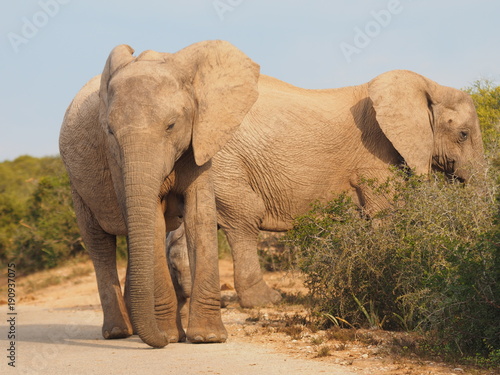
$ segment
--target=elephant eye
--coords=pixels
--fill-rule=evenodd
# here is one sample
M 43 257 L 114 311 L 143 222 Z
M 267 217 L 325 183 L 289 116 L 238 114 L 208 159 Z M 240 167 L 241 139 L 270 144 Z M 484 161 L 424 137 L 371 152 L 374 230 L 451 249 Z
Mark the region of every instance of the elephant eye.
M 166 130 L 169 131 L 173 129 L 175 125 L 175 123 L 172 123 L 168 125 Z
M 460 141 L 463 142 L 467 140 L 469 135 L 470 134 L 466 131 L 460 131 L 459 138 Z

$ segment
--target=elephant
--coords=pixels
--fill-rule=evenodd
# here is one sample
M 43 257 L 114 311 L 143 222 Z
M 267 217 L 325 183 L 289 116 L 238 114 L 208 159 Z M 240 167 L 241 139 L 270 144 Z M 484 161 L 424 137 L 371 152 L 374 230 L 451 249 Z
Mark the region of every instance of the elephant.
M 181 222 L 178 229 L 169 232 L 166 241 L 166 258 L 174 287 L 178 303 L 178 312 L 183 326 L 186 326 L 189 318 L 189 313 L 187 307 L 187 302 L 190 296 L 192 287 L 192 283 L 186 237 L 185 235 L 184 224 Z
M 102 335 L 109 339 L 127 337 L 135 332 L 147 344 L 153 347 L 163 347 L 169 343 L 187 339 L 191 342 L 224 342 L 228 335 L 221 318 L 217 255 L 217 229 L 212 164 L 212 158 L 231 138 L 258 97 L 258 80 L 260 67 L 237 48 L 225 41 L 205 41 L 193 44 L 175 53 L 162 53 L 149 50 L 134 58 L 134 50 L 129 45 L 119 45 L 111 51 L 101 75 L 93 78 L 78 92 L 65 113 L 59 139 L 61 157 L 69 174 L 76 217 L 86 247 L 94 265 L 103 314 Z M 189 325 L 184 333 L 177 311 L 177 300 L 165 257 L 166 232 L 176 228 L 184 221 L 192 278 Z M 116 236 L 127 236 L 129 258 L 124 296 L 121 291 L 116 265 Z
M 396 168 L 425 177 L 433 170 L 444 172 L 448 177 L 466 182 L 481 174 L 484 168 L 483 144 L 478 119 L 473 102 L 469 95 L 459 90 L 441 85 L 412 71 L 396 70 L 384 73 L 365 84 L 338 89 L 312 90 L 298 88 L 274 78 L 262 75 L 259 79 L 259 97 L 233 137 L 213 159 L 213 165 L 218 224 L 226 234 L 232 253 L 234 264 L 234 282 L 241 306 L 252 307 L 278 302 L 281 297 L 279 293 L 267 286 L 263 279 L 256 250 L 259 231 L 286 231 L 292 227 L 295 218 L 308 212 L 315 201 L 327 202 L 344 191 L 370 216 L 387 207 L 389 201 L 363 180 L 376 180 L 383 184 L 392 174 L 391 169 Z M 176 230 L 182 235 L 183 227 Z

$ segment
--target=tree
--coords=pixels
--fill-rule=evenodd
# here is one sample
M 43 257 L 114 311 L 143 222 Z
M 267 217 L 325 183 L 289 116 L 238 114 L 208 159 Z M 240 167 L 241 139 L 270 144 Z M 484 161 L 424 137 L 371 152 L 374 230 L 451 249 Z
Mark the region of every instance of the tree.
M 54 267 L 70 257 L 83 250 L 83 245 L 80 237 L 72 204 L 69 179 L 59 157 L 35 158 L 24 156 L 10 162 L 0 163 L 0 259 L 16 263 L 16 267 L 23 272 L 28 272 L 45 268 Z

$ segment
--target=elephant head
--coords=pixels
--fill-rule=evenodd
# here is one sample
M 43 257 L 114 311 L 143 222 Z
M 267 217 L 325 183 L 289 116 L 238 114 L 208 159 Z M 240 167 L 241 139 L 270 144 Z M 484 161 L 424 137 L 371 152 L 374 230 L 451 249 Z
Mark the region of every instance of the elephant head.
M 166 345 L 169 339 L 158 329 L 154 315 L 153 278 L 145 271 L 153 269 L 153 254 L 155 231 L 155 211 L 159 201 L 161 187 L 174 168 L 175 163 L 185 154 L 192 153 L 197 166 L 203 166 L 218 152 L 231 137 L 257 98 L 258 65 L 229 43 L 220 41 L 209 41 L 194 44 L 174 54 L 145 51 L 137 57 L 133 56 L 133 49 L 125 44 L 114 48 L 108 58 L 102 74 L 100 88 L 99 121 L 106 138 L 110 167 L 119 171 L 112 173 L 116 184 L 121 186 L 123 197 L 123 209 L 126 221 L 129 240 L 131 318 L 137 332 L 143 341 L 152 346 L 159 347 Z
M 484 167 L 483 147 L 478 118 L 471 97 L 466 93 L 456 89 L 439 85 L 435 82 L 415 73 L 408 71 L 396 70 L 382 74 L 368 83 L 369 96 L 373 103 L 377 120 L 383 132 L 408 165 L 418 174 L 425 175 L 433 168 L 445 172 L 448 177 L 467 181 Z

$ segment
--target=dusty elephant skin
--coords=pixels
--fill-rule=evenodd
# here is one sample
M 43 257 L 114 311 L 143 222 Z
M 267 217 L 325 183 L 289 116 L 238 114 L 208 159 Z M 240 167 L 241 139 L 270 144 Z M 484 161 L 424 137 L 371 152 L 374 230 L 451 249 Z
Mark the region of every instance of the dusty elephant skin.
M 94 265 L 104 317 L 102 332 L 105 338 L 128 337 L 134 330 L 149 346 L 158 347 L 187 338 L 192 342 L 223 342 L 228 337 L 220 316 L 220 293 L 218 280 L 216 218 L 211 158 L 227 143 L 258 96 L 257 87 L 259 67 L 234 46 L 222 41 L 208 41 L 192 45 L 174 54 L 147 51 L 134 58 L 132 48 L 126 45 L 117 46 L 109 56 L 101 76 L 90 80 L 76 96 L 66 112 L 60 135 L 60 152 L 70 177 L 76 214 L 81 233 Z M 166 232 L 176 228 L 184 220 L 193 280 L 191 294 L 189 326 L 185 335 L 177 311 L 177 301 L 165 257 Z M 116 235 L 128 235 L 129 261 L 125 299 L 122 295 L 116 269 Z
M 471 97 L 462 91 L 440 85 L 418 74 L 408 71 L 390 71 L 363 85 L 329 90 L 309 90 L 298 88 L 270 77 L 261 76 L 259 80 L 259 98 L 232 139 L 213 159 L 214 181 L 219 225 L 226 234 L 233 254 L 236 289 L 242 306 L 249 307 L 275 302 L 280 299 L 279 293 L 267 286 L 262 277 L 256 249 L 259 230 L 285 231 L 291 228 L 293 219 L 309 210 L 311 202 L 331 200 L 335 194 L 345 191 L 369 213 L 373 214 L 386 206 L 387 201 L 361 182 L 363 178 L 384 182 L 391 174 L 389 166 L 410 167 L 418 175 L 427 175 L 431 169 L 440 170 L 450 177 L 466 181 L 484 170 L 483 149 L 478 119 Z

